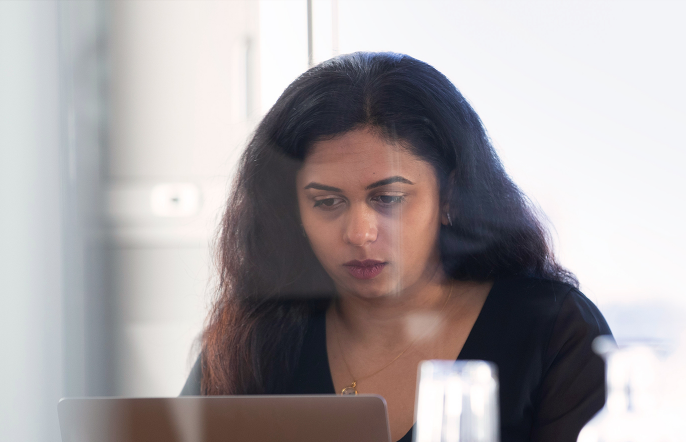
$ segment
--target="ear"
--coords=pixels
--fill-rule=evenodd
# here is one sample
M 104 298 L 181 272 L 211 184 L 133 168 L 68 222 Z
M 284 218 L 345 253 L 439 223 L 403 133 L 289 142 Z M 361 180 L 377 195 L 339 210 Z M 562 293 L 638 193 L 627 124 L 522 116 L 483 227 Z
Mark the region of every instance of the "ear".
M 455 170 L 453 170 L 448 177 L 443 194 L 444 198 L 442 202 L 441 209 L 441 223 L 446 226 L 452 225 L 452 218 L 448 215 L 450 211 L 450 202 L 451 204 L 454 189 L 455 177 Z
M 446 205 L 442 208 L 441 217 L 441 224 L 445 226 L 447 226 L 450 224 L 447 213 L 449 209 L 447 205 Z

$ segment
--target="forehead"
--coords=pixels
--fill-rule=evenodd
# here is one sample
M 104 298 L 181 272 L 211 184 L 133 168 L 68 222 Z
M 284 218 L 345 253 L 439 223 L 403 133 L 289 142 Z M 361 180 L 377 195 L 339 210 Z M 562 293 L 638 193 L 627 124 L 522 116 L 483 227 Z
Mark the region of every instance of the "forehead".
M 428 180 L 435 181 L 435 175 L 431 165 L 413 154 L 398 144 L 390 144 L 372 130 L 366 129 L 358 129 L 329 140 L 323 140 L 315 143 L 298 173 L 298 184 L 305 185 L 312 181 L 343 188 L 358 185 L 365 186 L 371 183 L 388 177 L 400 175 L 416 183 Z

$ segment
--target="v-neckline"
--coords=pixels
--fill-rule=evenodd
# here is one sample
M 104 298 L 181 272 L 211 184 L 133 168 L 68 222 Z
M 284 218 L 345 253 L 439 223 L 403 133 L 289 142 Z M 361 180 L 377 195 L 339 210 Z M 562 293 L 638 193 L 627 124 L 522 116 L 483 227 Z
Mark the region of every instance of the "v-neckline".
M 486 325 L 489 313 L 493 308 L 494 303 L 493 299 L 497 296 L 499 284 L 496 279 L 493 284 L 469 333 L 456 359 L 461 360 L 474 359 L 472 355 L 476 355 L 477 342 L 479 339 L 479 335 Z M 332 394 L 336 394 L 336 392 L 329 363 L 326 332 L 326 315 L 322 314 L 322 323 L 323 332 L 320 344 L 323 342 L 324 367 L 327 374 L 327 390 Z M 414 423 L 406 434 L 395 442 L 409 442 L 414 429 Z

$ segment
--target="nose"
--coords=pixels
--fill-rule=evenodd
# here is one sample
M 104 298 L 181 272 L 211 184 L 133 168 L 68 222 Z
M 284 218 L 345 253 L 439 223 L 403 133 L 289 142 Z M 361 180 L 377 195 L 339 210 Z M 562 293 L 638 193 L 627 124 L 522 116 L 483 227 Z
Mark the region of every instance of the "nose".
M 354 206 L 349 210 L 346 222 L 344 237 L 346 243 L 356 246 L 363 246 L 376 241 L 378 233 L 377 219 L 373 210 L 365 205 L 361 204 Z

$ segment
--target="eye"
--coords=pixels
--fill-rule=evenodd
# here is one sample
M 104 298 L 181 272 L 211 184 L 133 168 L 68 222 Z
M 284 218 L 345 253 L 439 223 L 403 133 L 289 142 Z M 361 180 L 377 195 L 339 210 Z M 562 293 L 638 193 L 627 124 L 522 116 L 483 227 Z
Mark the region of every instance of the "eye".
M 318 207 L 325 210 L 332 210 L 336 208 L 336 207 L 344 202 L 342 198 L 328 197 L 330 198 L 326 198 L 320 199 L 315 201 L 314 206 L 315 208 Z
M 375 201 L 385 206 L 389 206 L 398 204 L 403 202 L 404 198 L 403 196 L 389 195 L 379 195 L 372 198 L 372 201 Z

